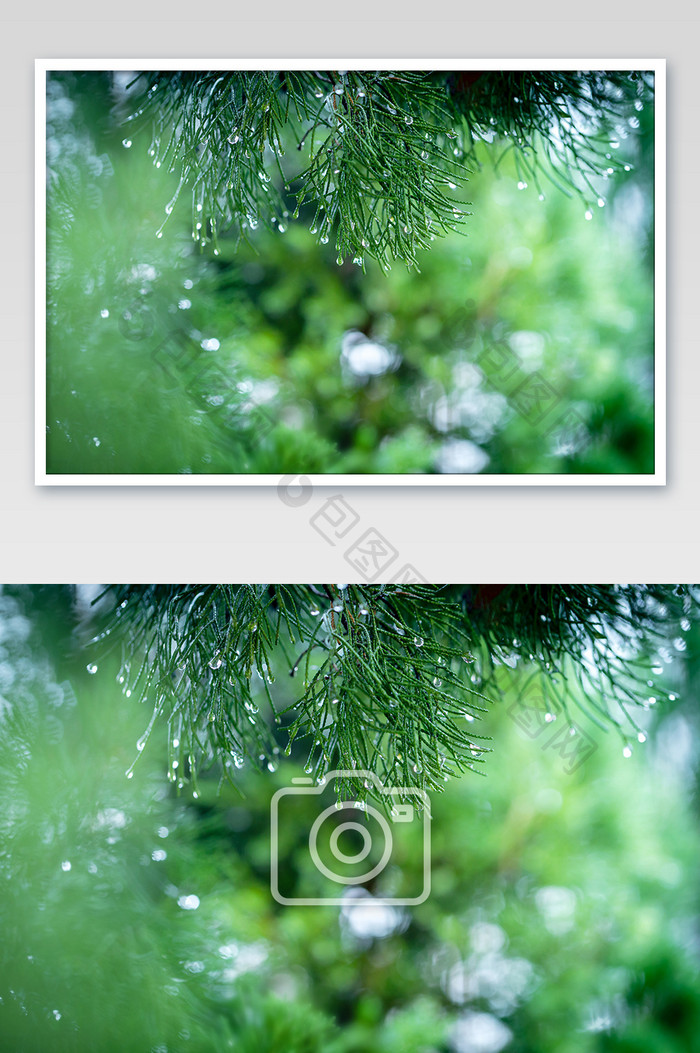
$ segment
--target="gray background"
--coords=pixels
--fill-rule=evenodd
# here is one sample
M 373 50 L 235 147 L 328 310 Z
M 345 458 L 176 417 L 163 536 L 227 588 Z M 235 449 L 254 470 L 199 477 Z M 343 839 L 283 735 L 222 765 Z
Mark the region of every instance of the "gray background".
M 545 581 L 698 579 L 700 380 L 698 258 L 700 254 L 697 20 L 679 17 L 689 4 L 607 3 L 605 23 L 584 17 L 589 9 L 579 4 L 567 18 L 560 3 L 439 6 L 439 13 L 476 16 L 429 22 L 421 19 L 432 6 L 372 3 L 377 21 L 345 21 L 332 16 L 365 13 L 369 8 L 342 4 L 264 4 L 265 22 L 247 19 L 264 9 L 248 4 L 209 2 L 203 5 L 129 3 L 108 7 L 104 18 L 96 17 L 93 3 L 67 3 L 45 10 L 49 20 L 38 24 L 13 18 L 4 20 L 1 71 L 3 218 L 8 250 L 0 259 L 4 317 L 0 332 L 2 480 L 0 580 L 222 580 L 370 578 L 348 567 L 343 552 L 363 531 L 376 528 L 399 554 L 381 577 L 390 580 L 407 563 L 428 580 Z M 295 507 L 281 502 L 276 487 L 34 487 L 34 200 L 34 58 L 155 58 L 159 57 L 342 58 L 456 58 L 667 58 L 668 64 L 667 354 L 668 358 L 668 483 L 666 487 L 347 488 L 345 495 L 358 517 L 357 528 L 332 546 L 308 522 L 339 487 L 318 488 Z

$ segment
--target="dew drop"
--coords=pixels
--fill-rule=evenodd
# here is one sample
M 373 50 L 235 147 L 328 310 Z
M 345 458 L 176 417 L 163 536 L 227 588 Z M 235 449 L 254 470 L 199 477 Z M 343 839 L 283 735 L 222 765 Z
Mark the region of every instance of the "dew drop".
M 523 190 L 527 188 L 528 183 L 522 180 L 518 182 L 517 186 L 519 190 Z
M 72 869 L 72 865 L 70 861 L 66 860 L 61 863 L 61 868 L 64 872 L 68 872 Z
M 108 309 L 105 308 L 100 311 L 101 317 L 104 319 L 108 318 L 110 313 Z
M 626 745 L 623 749 L 623 755 L 625 758 L 629 758 L 632 754 L 632 750 L 630 746 Z
M 129 139 L 123 139 L 122 142 L 123 147 L 127 148 L 127 149 L 131 147 L 133 142 Z
M 593 213 L 590 209 L 585 211 L 585 219 L 590 221 L 593 217 Z
M 424 640 L 421 636 L 416 636 L 413 641 L 415 646 L 421 648 L 424 644 Z
M 638 732 L 637 738 L 640 743 L 644 743 L 646 740 L 646 734 L 642 732 Z
M 94 675 L 98 670 L 98 666 L 94 663 L 89 663 L 86 668 L 89 674 Z
M 215 655 L 209 662 L 209 666 L 213 671 L 221 667 L 223 663 L 223 659 L 219 655 Z

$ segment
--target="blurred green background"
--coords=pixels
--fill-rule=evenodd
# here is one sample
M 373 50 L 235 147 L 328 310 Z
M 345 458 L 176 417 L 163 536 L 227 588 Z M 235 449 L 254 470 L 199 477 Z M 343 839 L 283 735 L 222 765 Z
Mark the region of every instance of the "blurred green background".
M 495 740 L 482 777 L 468 772 L 433 799 L 432 893 L 424 904 L 411 908 L 370 908 L 351 896 L 342 907 L 282 907 L 272 899 L 269 886 L 269 804 L 273 793 L 303 771 L 304 746 L 285 758 L 282 738 L 278 770 L 235 769 L 240 792 L 218 787 L 217 771 L 200 781 L 198 798 L 167 778 L 167 728 L 157 725 L 129 780 L 125 777 L 148 719 L 146 710 L 121 692 L 118 660 L 95 663 L 86 642 L 94 629 L 86 603 L 75 625 L 68 593 L 59 587 L 6 587 L 0 597 L 0 769 L 4 804 L 0 817 L 0 1044 L 5 1051 L 131 1050 L 158 1053 L 228 1049 L 259 1053 L 317 1053 L 692 1053 L 700 1048 L 699 834 L 697 819 L 698 695 L 700 691 L 700 636 L 695 623 L 669 652 L 652 687 L 656 701 L 636 714 L 649 739 L 624 757 L 619 737 L 579 724 L 597 747 L 579 766 L 519 727 L 512 704 L 528 702 L 525 667 L 505 700 L 492 708 L 484 729 Z M 284 874 L 301 888 L 310 871 L 305 827 L 283 828 Z M 417 852 L 392 863 L 414 882 L 423 863 Z M 292 682 L 276 681 L 277 702 L 292 701 Z
M 466 187 L 467 233 L 436 239 L 420 260 L 420 274 L 396 262 L 388 275 L 370 260 L 365 273 L 350 261 L 337 265 L 335 248 L 310 233 L 314 212 L 278 216 L 276 229 L 248 229 L 249 245 L 219 237 L 220 252 L 194 247 L 187 189 L 157 238 L 178 178 L 151 164 L 147 133 L 129 133 L 116 119 L 129 73 L 50 73 L 47 88 L 48 223 L 47 228 L 47 465 L 49 474 L 368 473 L 652 473 L 654 469 L 653 221 L 653 108 L 646 105 L 616 134 L 629 170 L 599 183 L 600 205 L 592 208 L 552 187 L 544 195 L 519 183 L 511 153 L 495 168 L 499 144 L 481 144 L 481 165 Z M 264 165 L 274 178 L 273 158 Z

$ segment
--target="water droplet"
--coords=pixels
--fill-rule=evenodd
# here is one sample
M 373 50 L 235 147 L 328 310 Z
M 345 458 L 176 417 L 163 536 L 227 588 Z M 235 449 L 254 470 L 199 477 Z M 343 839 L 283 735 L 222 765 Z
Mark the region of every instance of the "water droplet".
M 674 693 L 670 693 L 668 697 L 670 701 L 676 701 L 678 696 Z
M 593 216 L 593 214 L 591 210 L 590 209 L 585 211 L 585 219 L 588 220 L 592 220 Z
M 134 774 L 133 771 L 129 770 L 125 773 L 127 779 L 132 779 Z
M 555 720 L 555 716 L 553 713 L 549 712 L 545 714 L 545 722 L 552 722 Z
M 518 182 L 517 186 L 519 190 L 523 190 L 527 188 L 528 183 L 522 180 Z
M 56 1009 L 53 1010 L 53 1015 L 56 1021 L 58 1021 L 61 1019 L 61 1015 L 63 1015 Z
M 279 233 L 283 233 L 286 231 L 286 227 L 284 225 L 280 224 L 279 223 L 278 228 Z
M 598 207 L 603 208 L 605 205 L 605 201 L 602 197 L 598 197 L 597 202 Z
M 336 705 L 339 703 L 339 699 L 337 697 L 332 699 L 331 700 L 331 705 Z
M 342 254 L 339 253 L 336 260 L 337 264 L 340 265 L 343 263 L 343 258 Z
M 64 872 L 68 872 L 72 869 L 72 865 L 70 861 L 66 860 L 61 863 L 61 868 Z
M 413 124 L 413 117 L 407 114 L 404 118 L 405 123 L 409 126 Z
M 424 644 L 424 640 L 421 636 L 416 636 L 413 641 L 415 646 L 421 648 Z
M 324 235 L 320 238 L 320 242 L 323 244 L 327 244 L 330 238 L 326 235 Z
M 219 655 L 215 655 L 209 662 L 209 666 L 213 671 L 221 667 L 223 663 L 223 659 Z
M 627 758 L 631 757 L 632 753 L 632 748 L 628 745 L 626 745 L 623 749 L 623 756 Z
M 640 743 L 644 743 L 646 740 L 646 734 L 643 732 L 639 732 L 637 736 L 637 738 Z
M 433 685 L 439 688 L 442 684 L 442 680 L 438 677 L 434 677 L 433 680 Z
M 159 240 L 160 239 L 163 237 L 163 232 L 159 230 L 159 231 L 156 232 L 156 236 Z
M 94 663 L 89 663 L 86 668 L 89 674 L 94 675 L 98 670 L 98 666 Z
M 313 765 L 309 764 L 310 765 L 305 766 L 304 770 L 307 774 L 311 774 L 313 770 Z
M 133 142 L 129 139 L 123 139 L 122 142 L 123 147 L 127 148 L 127 149 L 131 147 Z
M 267 765 L 267 767 L 269 771 L 274 773 L 277 769 L 277 765 L 273 762 L 269 761 Z
M 104 319 L 108 318 L 110 313 L 108 309 L 104 308 L 100 312 L 102 318 Z
M 545 199 L 545 195 L 542 193 L 541 192 L 538 196 L 538 197 L 540 201 L 544 201 Z

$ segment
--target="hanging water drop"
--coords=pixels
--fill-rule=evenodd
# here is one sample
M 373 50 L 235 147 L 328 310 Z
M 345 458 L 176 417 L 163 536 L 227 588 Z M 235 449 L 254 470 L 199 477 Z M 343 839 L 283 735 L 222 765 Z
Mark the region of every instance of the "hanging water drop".
M 213 670 L 219 669 L 223 663 L 223 659 L 219 655 L 215 655 L 209 662 L 209 667 Z
M 89 674 L 94 675 L 98 670 L 98 665 L 94 663 L 89 663 L 86 668 Z
M 128 139 L 123 139 L 122 142 L 123 147 L 127 148 L 127 149 L 131 147 L 132 145 L 132 141 Z
M 424 640 L 421 636 L 416 636 L 413 641 L 415 646 L 419 648 L 423 646 L 424 644 Z
M 627 758 L 631 757 L 632 753 L 632 748 L 628 745 L 626 745 L 623 749 L 623 755 L 626 759 Z

